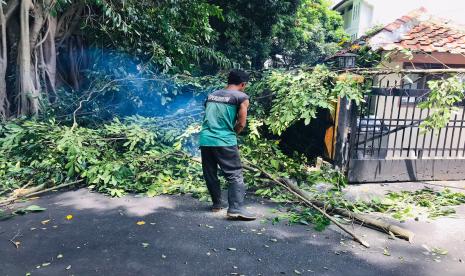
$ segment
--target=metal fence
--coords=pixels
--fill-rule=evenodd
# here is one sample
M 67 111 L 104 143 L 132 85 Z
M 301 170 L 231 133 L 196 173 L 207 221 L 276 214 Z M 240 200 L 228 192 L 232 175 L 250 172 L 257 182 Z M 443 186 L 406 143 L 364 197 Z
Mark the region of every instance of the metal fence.
M 463 103 L 460 104 L 459 112 L 455 114 L 450 122 L 443 128 L 426 132 L 419 127 L 421 122 L 430 115 L 431 111 L 420 109 L 416 106 L 428 95 L 429 90 L 423 89 L 398 89 L 374 88 L 370 95 L 365 98 L 366 102 L 360 107 L 354 132 L 356 137 L 351 146 L 352 158 L 361 159 L 381 159 L 414 158 L 420 159 L 427 158 L 465 158 L 465 132 L 462 136 L 465 119 L 463 109 Z
M 457 105 L 459 111 L 454 114 L 446 126 L 440 129 L 429 131 L 424 130 L 419 126 L 425 119 L 432 114 L 432 110 L 420 109 L 417 105 L 429 95 L 430 91 L 422 86 L 403 85 L 402 83 L 392 82 L 389 88 L 389 82 L 374 86 L 365 98 L 365 102 L 358 106 L 352 103 L 349 111 L 344 109 L 338 113 L 347 116 L 346 123 L 339 119 L 338 136 L 344 137 L 343 129 L 348 129 L 346 140 L 348 145 L 344 150 L 344 139 L 339 138 L 339 146 L 336 144 L 336 154 L 342 156 L 346 153 L 347 159 L 341 158 L 341 165 L 345 162 L 348 169 L 349 182 L 378 182 L 401 181 L 434 180 L 452 180 L 465 179 L 465 123 L 464 101 Z M 419 77 L 424 85 L 425 76 Z

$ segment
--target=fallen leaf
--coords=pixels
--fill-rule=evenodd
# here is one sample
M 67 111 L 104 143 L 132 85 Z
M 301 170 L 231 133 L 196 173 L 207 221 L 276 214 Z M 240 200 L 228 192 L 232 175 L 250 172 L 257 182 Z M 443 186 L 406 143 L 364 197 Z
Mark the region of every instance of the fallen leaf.
M 438 254 L 443 255 L 447 255 L 448 253 L 448 251 L 444 249 L 437 247 L 436 247 L 432 249 L 432 252 Z
M 41 221 L 41 224 L 45 225 L 46 224 L 50 222 L 50 219 L 46 220 Z
M 138 220 L 137 225 L 142 226 L 140 225 L 144 225 L 147 223 L 144 221 L 139 221 Z
M 67 215 L 66 218 L 68 220 L 72 220 L 73 219 L 73 215 Z
M 388 248 L 384 248 L 384 250 L 383 255 L 387 256 L 391 256 L 390 252 L 386 249 Z
M 29 212 L 39 212 L 47 210 L 46 208 L 43 208 L 37 205 L 31 205 L 22 210 Z

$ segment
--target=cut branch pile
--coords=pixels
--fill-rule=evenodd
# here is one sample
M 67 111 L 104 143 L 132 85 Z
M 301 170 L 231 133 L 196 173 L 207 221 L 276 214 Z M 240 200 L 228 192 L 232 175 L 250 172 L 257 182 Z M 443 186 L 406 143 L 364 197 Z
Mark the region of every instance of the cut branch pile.
M 249 165 L 244 165 L 244 169 L 259 172 L 274 183 L 284 188 L 296 197 L 303 203 L 319 212 L 340 228 L 345 232 L 352 236 L 354 240 L 366 247 L 369 247 L 369 244 L 329 215 L 330 213 L 339 215 L 359 223 L 364 226 L 372 228 L 400 238 L 405 239 L 411 242 L 413 241 L 414 233 L 395 225 L 393 225 L 379 219 L 372 218 L 366 215 L 352 212 L 348 210 L 337 208 L 320 201 L 313 199 L 311 195 L 301 189 L 296 185 L 285 179 L 277 179 L 267 172 L 247 161 L 244 161 Z

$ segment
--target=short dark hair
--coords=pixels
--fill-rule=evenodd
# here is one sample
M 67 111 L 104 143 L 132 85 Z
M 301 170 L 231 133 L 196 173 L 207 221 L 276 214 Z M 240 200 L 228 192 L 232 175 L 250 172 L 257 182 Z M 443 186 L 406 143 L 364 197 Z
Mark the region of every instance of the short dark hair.
M 249 80 L 249 74 L 241 70 L 239 70 L 235 69 L 230 72 L 228 78 L 228 84 L 231 85 L 238 85 L 242 83 L 250 81 Z

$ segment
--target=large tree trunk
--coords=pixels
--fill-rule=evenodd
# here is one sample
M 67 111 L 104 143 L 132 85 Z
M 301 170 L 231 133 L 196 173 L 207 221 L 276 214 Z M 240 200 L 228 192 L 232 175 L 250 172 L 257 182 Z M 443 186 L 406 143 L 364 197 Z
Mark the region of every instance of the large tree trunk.
M 39 111 L 39 93 L 34 84 L 34 78 L 31 63 L 31 47 L 29 19 L 29 12 L 33 10 L 34 6 L 31 0 L 22 0 L 20 10 L 20 38 L 18 48 L 18 74 L 17 78 L 19 78 L 19 94 L 18 115 L 37 115 Z
M 52 100 L 56 99 L 57 95 L 56 94 L 56 76 L 57 56 L 55 42 L 55 38 L 57 26 L 57 19 L 53 16 L 49 16 L 48 23 L 48 27 L 49 29 L 47 37 L 45 39 L 43 47 L 44 66 L 46 77 L 46 84 L 49 91 L 52 92 L 51 99 Z
M 7 21 L 3 9 L 3 3 L 0 3 L 0 21 L 1 27 L 0 29 L 1 33 L 0 48 L 0 120 L 6 119 L 9 115 L 9 103 L 6 88 L 6 72 L 8 63 L 7 50 L 6 27 L 6 23 Z

